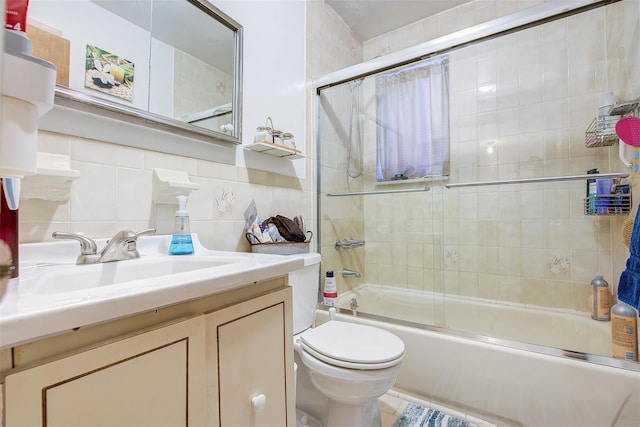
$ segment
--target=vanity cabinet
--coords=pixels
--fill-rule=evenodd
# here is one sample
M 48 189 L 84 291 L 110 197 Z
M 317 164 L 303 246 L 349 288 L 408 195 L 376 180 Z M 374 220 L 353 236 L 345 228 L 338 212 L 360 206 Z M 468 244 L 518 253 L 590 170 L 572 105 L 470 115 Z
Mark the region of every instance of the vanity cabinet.
M 216 369 L 211 376 L 217 382 L 219 389 L 219 398 L 217 412 L 213 415 L 214 425 L 227 426 L 287 426 L 296 423 L 288 418 L 287 408 L 296 406 L 294 400 L 288 402 L 287 398 L 295 394 L 288 370 L 293 366 L 293 339 L 282 332 L 293 328 L 288 322 L 285 301 L 276 299 L 253 300 L 207 315 L 207 336 L 216 338 L 207 349 L 211 350 L 209 365 Z
M 69 427 L 94 425 L 111 426 L 187 426 L 191 419 L 196 426 L 202 423 L 204 379 L 200 374 L 205 368 L 203 355 L 205 347 L 203 318 L 200 316 L 89 350 L 41 365 L 7 376 L 5 383 L 6 391 L 6 426 L 22 425 L 65 426 Z
M 61 348 L 68 347 L 69 338 L 64 336 L 49 338 L 47 344 L 13 350 L 18 367 L 8 370 L 4 379 L 5 426 L 86 426 L 90 425 L 119 426 L 198 426 L 202 425 L 256 427 L 295 426 L 295 397 L 294 393 L 291 290 L 283 278 L 268 282 L 271 289 L 265 292 L 257 283 L 253 290 L 263 290 L 257 296 L 247 289 L 227 295 L 222 294 L 168 308 L 169 314 L 160 310 L 134 318 L 115 321 L 113 325 L 99 325 L 94 331 L 86 330 L 103 337 L 111 329 L 121 334 L 127 323 L 142 325 L 154 318 L 177 317 L 165 322 L 58 354 L 50 347 L 58 341 Z

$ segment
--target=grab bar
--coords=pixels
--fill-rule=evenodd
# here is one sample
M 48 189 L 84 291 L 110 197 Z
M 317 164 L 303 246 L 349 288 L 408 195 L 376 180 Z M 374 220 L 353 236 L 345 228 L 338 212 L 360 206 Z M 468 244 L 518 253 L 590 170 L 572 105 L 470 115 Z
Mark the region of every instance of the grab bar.
M 334 245 L 336 249 L 342 248 L 346 249 L 350 249 L 358 247 L 365 246 L 365 240 L 348 239 L 344 239 L 341 241 L 336 241 Z
M 327 193 L 326 195 L 331 197 L 338 196 L 344 196 L 367 195 L 379 194 L 402 193 L 427 191 L 429 191 L 431 187 L 423 187 L 425 188 L 410 189 L 390 190 L 368 191 L 356 192 L 334 193 Z
M 447 188 L 470 187 L 479 186 L 504 185 L 513 184 L 539 183 L 544 182 L 553 182 L 579 180 L 589 179 L 610 178 L 625 178 L 630 177 L 628 173 L 624 172 L 622 173 L 613 173 L 589 174 L 548 177 L 528 178 L 501 180 L 487 181 L 456 183 L 445 184 L 446 189 Z

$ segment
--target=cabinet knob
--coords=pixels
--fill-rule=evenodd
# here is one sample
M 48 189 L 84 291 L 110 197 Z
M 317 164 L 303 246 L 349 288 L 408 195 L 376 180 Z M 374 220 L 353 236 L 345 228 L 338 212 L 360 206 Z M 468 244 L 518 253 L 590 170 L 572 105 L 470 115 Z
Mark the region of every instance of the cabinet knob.
M 263 410 L 266 405 L 266 396 L 263 394 L 259 394 L 251 399 L 251 403 L 252 407 L 255 412 L 259 412 Z

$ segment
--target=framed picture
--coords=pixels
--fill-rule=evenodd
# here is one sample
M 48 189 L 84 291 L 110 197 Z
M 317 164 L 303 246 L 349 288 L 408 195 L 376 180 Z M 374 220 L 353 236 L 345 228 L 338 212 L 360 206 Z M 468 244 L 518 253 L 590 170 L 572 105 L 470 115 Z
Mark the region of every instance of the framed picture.
M 95 46 L 87 45 L 86 52 L 85 87 L 129 101 L 133 101 L 134 69 L 134 63 Z

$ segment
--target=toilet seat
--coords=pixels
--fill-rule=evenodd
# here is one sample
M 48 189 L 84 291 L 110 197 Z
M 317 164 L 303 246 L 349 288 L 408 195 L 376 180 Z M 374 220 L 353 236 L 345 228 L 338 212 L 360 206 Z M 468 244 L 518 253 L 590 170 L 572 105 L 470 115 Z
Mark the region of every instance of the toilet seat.
M 303 350 L 317 359 L 335 366 L 351 369 L 369 370 L 382 369 L 394 366 L 402 360 L 405 352 L 405 344 L 400 338 L 385 330 L 370 326 L 337 321 L 330 321 L 300 334 L 300 340 Z

